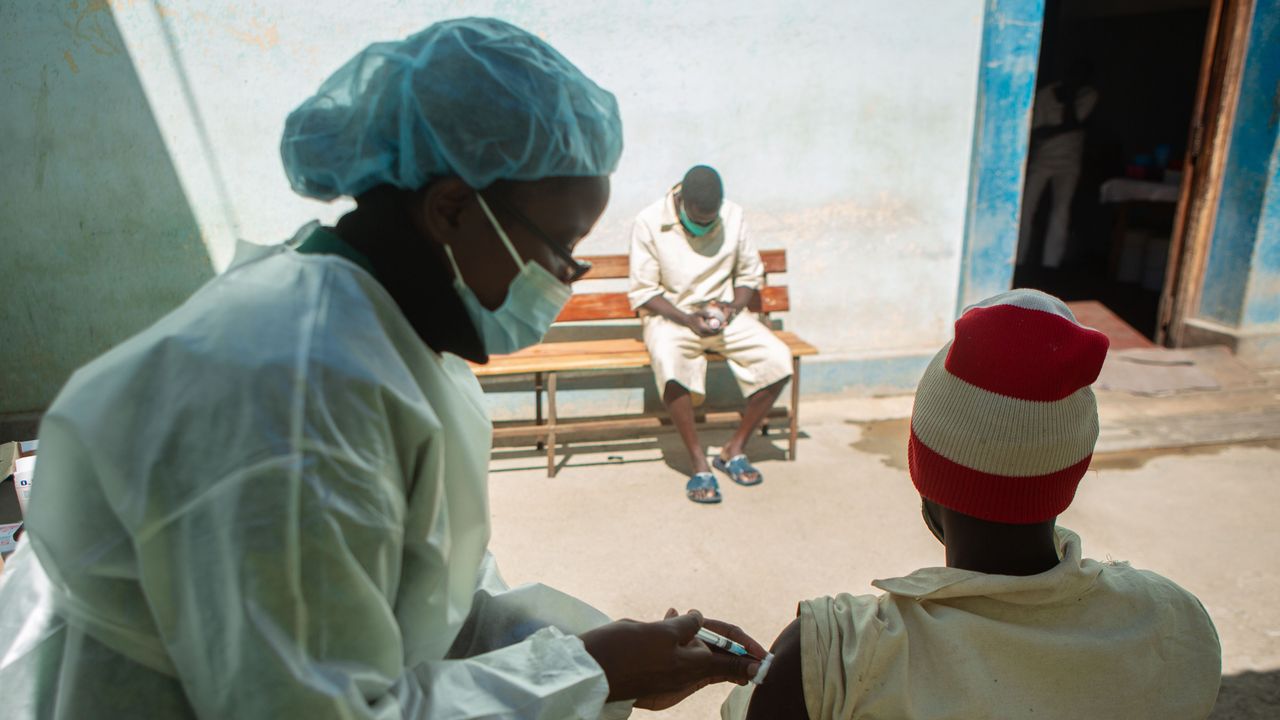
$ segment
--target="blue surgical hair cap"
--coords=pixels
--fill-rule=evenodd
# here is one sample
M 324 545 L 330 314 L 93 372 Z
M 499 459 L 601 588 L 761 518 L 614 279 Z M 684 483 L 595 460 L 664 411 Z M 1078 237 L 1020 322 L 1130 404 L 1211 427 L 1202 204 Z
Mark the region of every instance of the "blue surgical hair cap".
M 301 195 L 322 200 L 359 195 L 381 184 L 416 190 L 436 178 L 453 175 L 479 190 L 498 180 L 532 180 L 560 176 L 605 176 L 615 171 L 622 149 L 621 121 L 615 96 L 597 85 L 547 43 L 510 23 L 490 18 L 467 18 L 439 22 L 402 41 L 371 44 L 325 81 L 321 88 L 288 116 L 281 144 L 283 163 L 292 188 Z

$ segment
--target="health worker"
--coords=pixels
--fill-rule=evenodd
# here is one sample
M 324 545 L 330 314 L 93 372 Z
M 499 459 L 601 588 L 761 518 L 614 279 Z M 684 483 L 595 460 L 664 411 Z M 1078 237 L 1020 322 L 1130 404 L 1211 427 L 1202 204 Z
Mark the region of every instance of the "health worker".
M 710 682 L 751 679 L 760 663 L 711 651 L 694 636 L 702 625 L 735 638 L 763 658 L 764 650 L 732 626 L 689 613 L 654 622 L 619 621 L 571 633 L 537 617 L 478 618 L 501 590 L 486 549 L 490 534 L 486 477 L 492 430 L 479 384 L 468 365 L 539 342 L 586 268 L 570 252 L 602 215 L 623 144 L 616 100 L 541 39 L 497 19 L 461 19 L 436 24 L 403 41 L 373 44 L 350 61 L 288 117 L 280 150 L 293 189 L 310 198 L 354 197 L 357 207 L 333 227 L 307 226 L 291 244 L 239 251 L 233 265 L 163 319 L 73 374 L 43 420 L 26 538 L 0 579 L 0 704 L 5 718 L 592 718 L 627 714 L 631 704 L 662 709 Z M 512 629 L 489 643 L 459 639 L 465 626 L 480 636 L 504 623 Z

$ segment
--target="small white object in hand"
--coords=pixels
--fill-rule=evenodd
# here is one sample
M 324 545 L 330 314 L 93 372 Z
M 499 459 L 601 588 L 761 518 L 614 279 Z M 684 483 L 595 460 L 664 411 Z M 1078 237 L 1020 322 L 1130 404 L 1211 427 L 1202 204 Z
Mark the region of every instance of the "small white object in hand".
M 714 330 L 718 330 L 722 328 L 728 318 L 726 313 L 716 304 L 707 305 L 706 311 L 708 316 L 707 321 L 708 326 Z

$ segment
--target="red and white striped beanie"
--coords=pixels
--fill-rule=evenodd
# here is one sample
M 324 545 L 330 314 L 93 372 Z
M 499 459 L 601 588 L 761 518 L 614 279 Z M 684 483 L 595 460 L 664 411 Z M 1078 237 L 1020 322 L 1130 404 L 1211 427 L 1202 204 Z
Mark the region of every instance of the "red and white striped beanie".
M 967 309 L 955 324 L 955 338 L 932 360 L 918 386 L 914 404 L 909 445 L 909 464 L 912 480 L 921 495 L 945 507 L 985 520 L 1026 525 L 1051 520 L 1067 508 L 1090 462 L 1099 431 L 1096 399 L 1090 387 L 1100 372 L 1110 341 L 1103 333 L 1080 325 L 1063 301 L 1038 291 L 1022 289 L 1002 293 Z

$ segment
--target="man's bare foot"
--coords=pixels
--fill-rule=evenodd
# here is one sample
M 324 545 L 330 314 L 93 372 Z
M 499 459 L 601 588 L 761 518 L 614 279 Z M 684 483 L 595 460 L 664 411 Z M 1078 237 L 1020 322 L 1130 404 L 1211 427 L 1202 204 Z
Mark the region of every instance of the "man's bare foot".
M 686 485 L 686 493 L 689 500 L 701 504 L 713 504 L 721 502 L 721 497 L 715 476 L 710 471 L 693 473 Z
M 763 476 L 747 459 L 741 451 L 735 452 L 726 447 L 715 460 L 714 465 L 717 469 L 728 474 L 735 483 L 746 486 L 757 485 L 763 481 Z

